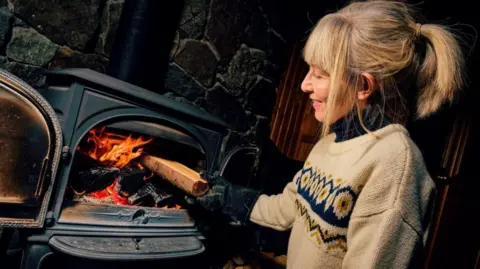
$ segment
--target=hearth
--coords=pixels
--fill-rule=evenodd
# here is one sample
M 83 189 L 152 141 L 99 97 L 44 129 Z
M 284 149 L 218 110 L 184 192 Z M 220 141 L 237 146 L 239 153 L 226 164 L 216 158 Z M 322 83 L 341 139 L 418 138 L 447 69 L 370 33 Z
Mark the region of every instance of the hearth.
M 11 161 L 2 167 L 0 186 L 5 186 L 0 193 L 0 224 L 7 227 L 34 228 L 28 237 L 21 268 L 40 268 L 43 259 L 56 251 L 82 258 L 102 260 L 115 260 L 134 261 L 196 256 L 204 251 L 204 236 L 197 226 L 202 217 L 191 210 L 185 198 L 189 195 L 143 166 L 140 160 L 142 156 L 151 155 L 179 163 L 200 174 L 207 180 L 214 173 L 232 173 L 231 169 L 249 171 L 256 160 L 258 149 L 254 147 L 238 147 L 228 152 L 224 152 L 232 126 L 196 107 L 176 101 L 109 76 L 87 69 L 65 69 L 47 72 L 45 87 L 35 90 L 7 72 L 0 72 L 1 113 L 0 134 L 7 143 L 0 144 L 4 158 Z M 19 156 L 7 156 L 14 153 Z

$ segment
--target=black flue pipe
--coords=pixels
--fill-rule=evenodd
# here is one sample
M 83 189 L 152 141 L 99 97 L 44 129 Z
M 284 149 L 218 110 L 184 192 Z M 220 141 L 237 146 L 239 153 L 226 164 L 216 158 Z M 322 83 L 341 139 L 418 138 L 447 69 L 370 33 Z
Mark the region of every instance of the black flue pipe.
M 160 0 L 125 0 L 108 65 L 106 73 L 111 76 L 152 91 L 163 92 L 163 82 L 168 66 L 169 57 L 176 31 L 178 27 L 184 4 L 184 0 L 174 0 L 170 1 Z

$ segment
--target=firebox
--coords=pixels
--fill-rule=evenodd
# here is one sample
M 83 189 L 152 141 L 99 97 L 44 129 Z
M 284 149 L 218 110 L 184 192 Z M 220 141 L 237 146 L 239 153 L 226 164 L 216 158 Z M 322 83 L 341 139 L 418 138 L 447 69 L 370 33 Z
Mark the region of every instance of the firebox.
M 142 161 L 145 156 L 152 156 L 173 162 L 199 174 L 206 180 L 215 173 L 221 174 L 251 170 L 258 156 L 258 147 L 242 146 L 225 151 L 229 135 L 233 128 L 220 119 L 194 106 L 182 103 L 109 76 L 87 69 L 64 69 L 47 71 L 45 86 L 35 90 L 16 77 L 6 72 L 0 71 L 0 150 L 3 160 L 0 164 L 0 225 L 6 227 L 31 228 L 23 255 L 22 268 L 40 268 L 43 259 L 52 253 L 59 252 L 83 258 L 105 260 L 150 260 L 193 256 L 204 252 L 204 236 L 198 228 L 198 217 L 193 215 L 185 198 L 189 195 L 150 170 Z

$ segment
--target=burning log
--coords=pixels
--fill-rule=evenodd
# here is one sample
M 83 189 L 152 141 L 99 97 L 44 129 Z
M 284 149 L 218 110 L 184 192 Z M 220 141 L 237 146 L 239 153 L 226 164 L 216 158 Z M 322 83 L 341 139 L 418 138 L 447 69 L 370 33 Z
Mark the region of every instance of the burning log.
M 119 169 L 114 167 L 106 167 L 98 166 L 79 172 L 78 176 L 80 178 L 79 182 L 83 183 L 83 185 L 80 189 L 76 189 L 76 191 L 80 191 L 80 190 L 88 192 L 92 192 L 98 190 L 104 189 L 113 183 L 115 176 L 119 171 Z
M 145 155 L 140 159 L 140 163 L 154 173 L 162 177 L 180 189 L 194 196 L 200 196 L 204 194 L 208 191 L 209 187 L 207 182 L 200 177 L 199 173 L 177 162 L 149 155 Z
M 128 202 L 131 204 L 137 204 L 149 198 L 153 199 L 155 205 L 166 204 L 168 204 L 168 200 L 169 200 L 174 196 L 163 191 L 159 190 L 156 189 L 151 182 L 147 182 L 142 188 L 128 198 Z
M 104 189 L 109 186 L 114 182 L 116 176 L 120 170 L 120 169 L 113 167 L 105 167 L 103 166 L 95 160 L 84 154 L 78 154 L 78 160 L 72 168 L 72 175 L 73 179 L 71 182 L 71 186 L 74 191 L 78 193 L 87 193 L 96 191 Z
M 115 187 L 115 191 L 125 197 L 128 197 L 136 193 L 145 185 L 145 181 L 146 173 L 145 171 L 139 168 L 130 166 L 126 166 L 121 168 L 117 176 L 118 183 Z

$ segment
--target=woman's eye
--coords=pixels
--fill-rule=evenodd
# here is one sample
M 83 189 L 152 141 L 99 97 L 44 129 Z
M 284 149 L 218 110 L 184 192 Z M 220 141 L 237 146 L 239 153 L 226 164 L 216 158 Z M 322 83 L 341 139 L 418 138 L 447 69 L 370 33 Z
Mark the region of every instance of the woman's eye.
M 314 74 L 313 75 L 314 77 L 318 79 L 320 79 L 324 77 L 322 75 Z

